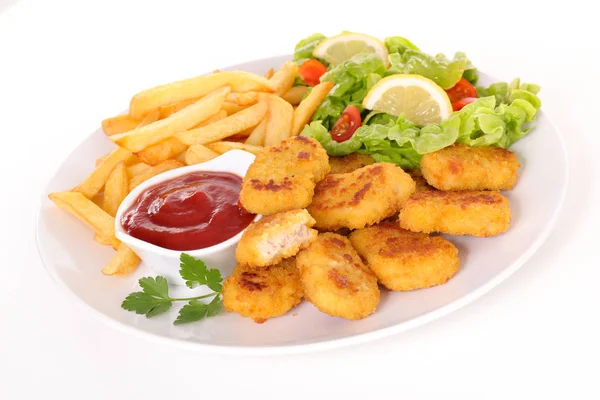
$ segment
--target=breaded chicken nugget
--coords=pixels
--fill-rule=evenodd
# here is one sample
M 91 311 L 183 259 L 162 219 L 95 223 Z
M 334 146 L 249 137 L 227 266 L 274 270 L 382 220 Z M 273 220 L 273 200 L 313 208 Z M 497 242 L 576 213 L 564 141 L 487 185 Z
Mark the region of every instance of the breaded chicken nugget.
M 332 233 L 321 233 L 309 247 L 301 251 L 296 258 L 306 299 L 326 314 L 352 320 L 363 319 L 374 312 L 380 300 L 380 293 L 376 277 L 363 263 L 359 256 L 346 237 Z
M 347 173 L 371 164 L 375 163 L 375 160 L 371 157 L 369 155 L 357 153 L 353 153 L 346 156 L 336 157 L 329 157 L 329 162 L 331 169 L 330 173 L 333 174 Z
M 412 178 L 415 181 L 416 185 L 416 189 L 415 193 L 418 192 L 425 190 L 430 190 L 434 189 L 433 187 L 428 184 L 422 173 L 419 169 L 411 169 L 406 171 Z
M 240 203 L 247 211 L 257 214 L 269 215 L 284 211 L 305 208 L 312 200 L 315 184 L 324 178 L 330 170 L 327 153 L 320 143 L 316 139 L 300 136 L 294 136 L 283 141 L 278 145 L 267 147 L 258 154 L 244 177 L 240 194 Z
M 250 225 L 244 232 L 236 248 L 236 259 L 240 264 L 255 267 L 263 267 L 279 263 L 283 259 L 296 255 L 301 248 L 305 248 L 316 239 L 318 232 L 311 228 L 316 222 L 306 209 L 284 212 L 264 217 Z
M 464 191 L 446 192 L 435 190 L 417 192 L 409 199 L 401 210 L 399 219 L 401 227 L 416 232 L 422 232 L 426 233 L 437 232 L 455 235 L 492 236 L 505 232 L 509 228 L 511 217 L 511 211 L 508 199 L 497 191 Z
M 362 258 L 366 260 L 370 268 L 376 275 L 380 283 L 392 291 L 408 291 L 442 284 L 455 275 L 459 268 L 458 250 L 452 243 L 440 236 L 430 236 L 426 234 L 407 231 L 399 227 L 397 223 L 386 222 L 355 231 L 348 237 L 352 244 Z
M 295 306 L 300 303 L 303 296 L 303 291 L 298 270 L 296 268 L 294 258 L 289 258 L 278 264 L 263 269 L 253 270 L 237 265 L 231 275 L 224 280 L 222 291 L 223 304 L 226 311 L 233 312 L 245 317 L 249 317 L 258 323 L 264 323 L 267 319 L 283 315 Z
M 415 192 L 415 183 L 409 175 L 396 165 L 389 163 L 376 163 L 345 174 L 330 174 L 317 184 L 312 202 L 307 209 L 317 222 L 315 228 L 334 230 L 341 228 L 359 229 L 367 225 L 376 223 L 398 212 L 407 199 Z
M 429 184 L 440 190 L 448 191 L 453 190 L 508 190 L 513 188 L 517 181 L 517 174 L 520 164 L 516 155 L 509 150 L 493 146 L 479 147 L 472 147 L 461 144 L 455 144 L 438 151 L 424 155 L 420 163 L 421 171 Z

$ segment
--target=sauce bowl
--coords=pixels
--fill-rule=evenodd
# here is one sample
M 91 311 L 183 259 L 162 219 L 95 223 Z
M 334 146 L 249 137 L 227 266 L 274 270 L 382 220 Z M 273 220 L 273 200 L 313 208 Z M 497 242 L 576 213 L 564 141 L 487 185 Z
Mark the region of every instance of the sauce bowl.
M 184 252 L 195 258 L 202 260 L 209 269 L 218 269 L 223 276 L 228 276 L 236 265 L 235 248 L 245 229 L 234 236 L 222 242 L 212 246 L 196 250 L 176 251 L 157 246 L 129 235 L 121 223 L 121 217 L 135 202 L 140 195 L 147 189 L 155 185 L 192 172 L 209 171 L 228 172 L 238 175 L 243 178 L 255 157 L 252 153 L 240 150 L 232 150 L 206 162 L 179 168 L 165 172 L 151 178 L 139 185 L 129 193 L 118 208 L 115 219 L 115 231 L 117 239 L 129 246 L 140 258 L 152 268 L 155 273 L 166 278 L 169 283 L 175 285 L 185 285 L 185 281 L 179 276 L 180 254 Z M 257 215 L 254 220 L 258 220 L 261 216 Z

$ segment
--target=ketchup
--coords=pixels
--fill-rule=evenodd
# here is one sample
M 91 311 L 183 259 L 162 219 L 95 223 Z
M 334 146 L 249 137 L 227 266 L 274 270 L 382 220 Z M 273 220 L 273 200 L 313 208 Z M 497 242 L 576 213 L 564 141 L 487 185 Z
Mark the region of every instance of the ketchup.
M 130 236 L 167 249 L 184 251 L 206 248 L 222 242 L 236 235 L 248 226 L 256 216 L 237 206 L 243 178 L 231 173 L 223 172 L 202 171 L 189 173 L 155 185 L 142 192 L 131 207 L 122 215 L 121 224 Z

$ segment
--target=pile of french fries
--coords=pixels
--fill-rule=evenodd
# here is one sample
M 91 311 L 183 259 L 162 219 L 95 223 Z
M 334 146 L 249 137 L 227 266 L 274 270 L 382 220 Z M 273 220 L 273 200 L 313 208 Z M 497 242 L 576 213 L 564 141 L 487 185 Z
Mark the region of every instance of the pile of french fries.
M 128 113 L 102 120 L 103 131 L 116 146 L 114 150 L 98 159 L 95 168 L 88 177 L 70 191 L 50 193 L 49 197 L 57 206 L 73 215 L 93 229 L 95 241 L 103 245 L 112 246 L 117 252 L 101 271 L 106 275 L 123 275 L 133 272 L 141 261 L 133 251 L 115 237 L 115 215 L 121 203 L 130 191 L 151 177 L 170 170 L 207 161 L 233 149 L 240 149 L 256 154 L 266 146 L 274 145 L 287 138 L 299 134 L 333 86 L 333 82 L 324 82 L 312 88 L 309 94 L 307 86 L 293 86 L 297 73 L 297 63 L 287 62 L 276 72 L 271 68 L 264 76 L 242 71 L 215 72 L 209 74 L 155 87 L 136 94 L 131 100 Z

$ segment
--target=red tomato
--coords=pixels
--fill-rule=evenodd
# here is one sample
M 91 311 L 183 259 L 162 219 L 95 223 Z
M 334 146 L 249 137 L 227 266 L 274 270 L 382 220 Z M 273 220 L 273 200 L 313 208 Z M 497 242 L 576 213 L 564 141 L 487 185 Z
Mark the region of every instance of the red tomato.
M 361 119 L 360 112 L 357 107 L 353 105 L 347 106 L 342 114 L 331 130 L 330 132 L 332 139 L 338 142 L 343 142 L 351 138 L 354 133 L 361 125 Z
M 465 78 L 461 78 L 454 86 L 446 91 L 450 99 L 451 103 L 453 103 L 464 98 L 477 98 L 477 93 L 476 88 L 468 81 Z
M 310 86 L 315 86 L 320 83 L 320 77 L 327 72 L 327 68 L 322 63 L 315 59 L 310 59 L 306 61 L 299 67 L 298 74 L 302 79 L 306 83 Z
M 465 97 L 452 103 L 453 112 L 454 111 L 458 111 L 468 104 L 469 104 L 477 100 L 477 98 L 473 97 Z

